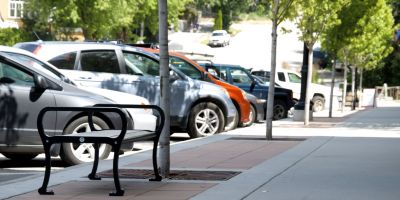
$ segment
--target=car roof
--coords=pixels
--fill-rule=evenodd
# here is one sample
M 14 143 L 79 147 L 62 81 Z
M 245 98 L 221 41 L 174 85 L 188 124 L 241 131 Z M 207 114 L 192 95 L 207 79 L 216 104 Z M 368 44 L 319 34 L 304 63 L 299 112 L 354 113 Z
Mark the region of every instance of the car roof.
M 39 58 L 38 57 L 38 56 L 26 50 L 13 47 L 3 46 L 0 45 L 0 52 L 6 52 L 20 54 L 28 56 L 37 60 L 45 64 L 51 68 L 51 69 L 56 71 L 61 74 L 62 74 L 59 69 L 54 66 L 48 62 L 43 59 Z
M 85 42 L 61 41 L 35 41 L 33 42 L 27 42 L 17 43 L 14 47 L 20 47 L 28 45 L 34 45 L 36 49 L 31 50 L 36 54 L 40 54 L 43 59 L 48 60 L 62 54 L 67 53 L 74 51 L 91 50 L 117 50 L 117 49 L 133 51 L 142 53 L 154 58 L 154 59 L 158 59 L 158 56 L 152 53 L 143 50 L 143 49 L 127 45 L 116 44 L 110 43 Z
M 215 63 L 211 63 L 211 66 L 218 67 L 222 67 L 237 68 L 243 68 L 244 69 L 242 66 L 234 64 L 223 64 Z

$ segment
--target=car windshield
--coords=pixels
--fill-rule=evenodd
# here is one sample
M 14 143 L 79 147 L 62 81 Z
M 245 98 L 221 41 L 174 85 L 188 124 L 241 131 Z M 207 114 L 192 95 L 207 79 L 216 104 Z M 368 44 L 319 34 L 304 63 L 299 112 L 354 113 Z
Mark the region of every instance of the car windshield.
M 6 52 L 5 53 L 14 59 L 28 67 L 38 69 L 43 72 L 55 79 L 60 80 L 58 81 L 63 81 L 70 84 L 74 85 L 76 85 L 69 80 L 69 79 L 59 72 L 46 64 L 32 57 L 25 55 L 16 53 Z
M 223 33 L 213 33 L 212 36 L 223 36 Z

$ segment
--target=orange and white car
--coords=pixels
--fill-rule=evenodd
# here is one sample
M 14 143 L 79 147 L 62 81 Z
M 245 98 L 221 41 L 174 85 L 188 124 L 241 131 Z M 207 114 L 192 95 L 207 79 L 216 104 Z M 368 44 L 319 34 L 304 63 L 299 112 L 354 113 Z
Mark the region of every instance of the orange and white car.
M 253 120 L 249 118 L 256 115 L 250 115 L 251 109 L 251 105 L 249 101 L 246 97 L 246 92 L 235 86 L 218 79 L 207 72 L 205 69 L 198 65 L 198 63 L 177 52 L 171 51 L 169 53 L 170 64 L 174 65 L 178 69 L 183 73 L 193 79 L 201 80 L 211 82 L 220 86 L 224 88 L 228 91 L 230 97 L 236 108 L 238 114 L 233 123 L 226 126 L 226 130 L 230 130 L 235 128 L 238 126 L 249 126 Z M 143 48 L 147 51 L 157 54 L 159 53 L 159 49 L 147 48 Z

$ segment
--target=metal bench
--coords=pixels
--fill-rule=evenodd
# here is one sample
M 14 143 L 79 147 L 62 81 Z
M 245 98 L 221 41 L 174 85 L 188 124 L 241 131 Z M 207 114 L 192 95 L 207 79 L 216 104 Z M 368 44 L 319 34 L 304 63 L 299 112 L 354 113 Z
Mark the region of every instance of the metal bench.
M 160 107 L 153 105 L 139 105 L 105 104 L 100 104 L 90 107 L 47 107 L 41 110 L 38 115 L 37 124 L 38 131 L 44 147 L 45 157 L 45 174 L 42 186 L 38 189 L 39 194 L 46 195 L 53 195 L 54 191 L 48 191 L 47 188 L 50 176 L 51 168 L 51 162 L 50 149 L 53 144 L 58 143 L 92 143 L 95 150 L 95 156 L 92 170 L 88 177 L 91 180 L 100 180 L 101 178 L 96 175 L 99 159 L 99 144 L 107 144 L 111 145 L 114 151 L 113 164 L 113 175 L 116 191 L 110 193 L 110 196 L 124 196 L 124 191 L 120 185 L 118 170 L 119 153 L 122 142 L 134 142 L 152 139 L 153 141 L 153 150 L 152 155 L 153 167 L 155 178 L 149 180 L 152 181 L 161 181 L 162 178 L 159 174 L 157 164 L 157 148 L 160 135 L 164 125 L 165 119 L 164 113 Z M 50 135 L 46 134 L 43 125 L 43 119 L 45 112 L 54 111 L 62 112 L 69 111 L 86 112 L 88 117 L 88 122 L 92 132 L 87 132 L 72 134 Z M 152 109 L 158 112 L 158 124 L 155 131 L 137 130 L 127 130 L 127 113 L 120 108 L 129 108 Z M 118 114 L 121 120 L 121 125 L 120 130 L 95 130 L 93 123 L 93 114 L 98 112 L 107 113 L 114 113 Z

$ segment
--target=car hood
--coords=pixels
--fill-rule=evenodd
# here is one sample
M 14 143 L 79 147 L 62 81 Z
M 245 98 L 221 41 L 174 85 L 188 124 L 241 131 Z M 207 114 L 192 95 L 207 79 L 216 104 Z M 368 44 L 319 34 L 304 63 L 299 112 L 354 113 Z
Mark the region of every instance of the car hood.
M 142 97 L 130 94 L 117 91 L 100 88 L 91 87 L 85 86 L 78 84 L 77 87 L 83 90 L 102 96 L 113 101 L 114 102 L 118 104 L 128 104 L 145 105 L 149 105 L 149 101 L 146 99 Z M 150 109 L 127 109 L 131 114 L 136 113 L 152 113 Z

